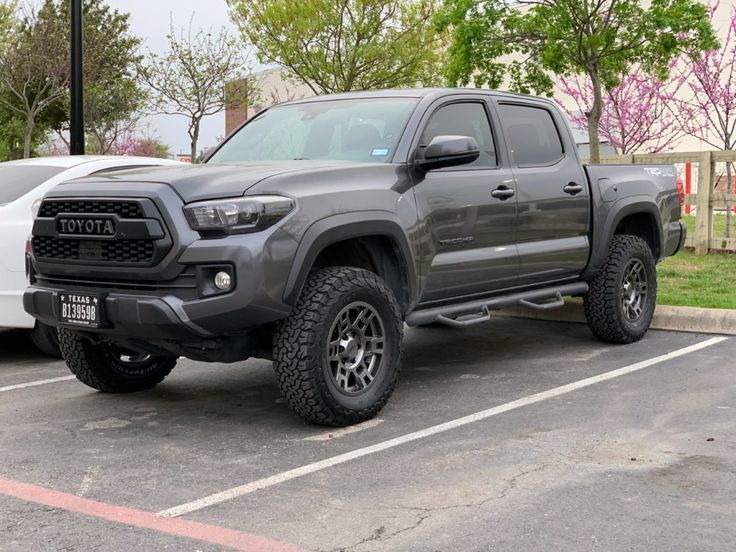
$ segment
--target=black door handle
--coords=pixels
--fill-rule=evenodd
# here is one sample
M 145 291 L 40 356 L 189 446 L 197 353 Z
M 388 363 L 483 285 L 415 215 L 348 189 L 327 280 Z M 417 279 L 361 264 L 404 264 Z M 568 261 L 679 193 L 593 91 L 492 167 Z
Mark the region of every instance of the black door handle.
M 515 191 L 503 185 L 497 188 L 491 192 L 492 197 L 499 199 L 503 201 L 512 197 L 515 195 Z
M 568 185 L 564 186 L 563 190 L 564 192 L 574 196 L 575 195 L 582 192 L 584 187 L 580 185 L 573 182 L 570 182 Z

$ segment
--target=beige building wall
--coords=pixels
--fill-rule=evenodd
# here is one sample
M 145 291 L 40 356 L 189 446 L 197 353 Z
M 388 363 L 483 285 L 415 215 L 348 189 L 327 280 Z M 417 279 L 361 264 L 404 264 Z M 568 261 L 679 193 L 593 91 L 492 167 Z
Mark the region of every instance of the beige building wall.
M 296 84 L 287 78 L 283 70 L 279 68 L 265 70 L 248 77 L 254 79 L 256 91 L 253 95 L 253 100 L 244 106 L 230 104 L 226 110 L 225 118 L 226 130 L 227 135 L 234 131 L 245 121 L 265 108 L 278 103 L 282 103 L 294 99 L 298 99 L 313 96 L 314 92 L 307 86 L 303 84 Z

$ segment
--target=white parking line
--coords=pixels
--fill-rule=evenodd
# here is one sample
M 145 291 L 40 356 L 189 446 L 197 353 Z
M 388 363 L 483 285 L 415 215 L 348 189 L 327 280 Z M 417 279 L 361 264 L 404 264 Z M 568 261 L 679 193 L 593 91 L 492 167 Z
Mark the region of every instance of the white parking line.
M 72 374 L 71 376 L 67 376 L 56 378 L 41 380 L 25 383 L 0 387 L 0 392 L 5 392 L 32 387 L 55 383 L 76 379 Z
M 716 337 L 687 347 L 624 367 L 512 401 L 489 409 L 369 446 L 358 449 L 239 486 L 159 512 L 161 516 L 176 517 L 187 514 L 310 474 L 322 470 L 360 458 L 473 423 L 513 410 L 530 405 L 638 371 L 657 364 L 698 351 L 722 342 L 729 338 L 723 337 Z

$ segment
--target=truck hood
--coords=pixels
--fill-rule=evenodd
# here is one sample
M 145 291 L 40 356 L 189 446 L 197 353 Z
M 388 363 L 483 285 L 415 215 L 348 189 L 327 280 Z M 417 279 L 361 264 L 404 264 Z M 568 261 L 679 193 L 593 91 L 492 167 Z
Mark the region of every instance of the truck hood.
M 271 177 L 288 173 L 309 172 L 334 168 L 351 166 L 350 162 L 332 161 L 327 162 L 317 161 L 276 161 L 272 162 L 251 162 L 236 164 L 212 164 L 183 166 L 168 166 L 118 171 L 72 180 L 63 185 L 112 182 L 118 183 L 127 182 L 139 184 L 166 184 L 175 190 L 185 203 L 202 200 L 241 196 L 257 184 Z

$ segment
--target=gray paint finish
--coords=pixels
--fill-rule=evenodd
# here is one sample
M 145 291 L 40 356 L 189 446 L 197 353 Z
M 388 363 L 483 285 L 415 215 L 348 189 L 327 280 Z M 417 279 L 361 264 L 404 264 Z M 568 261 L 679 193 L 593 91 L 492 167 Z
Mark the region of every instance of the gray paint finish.
M 53 189 L 48 198 L 146 198 L 155 205 L 172 248 L 159 264 L 132 269 L 105 263 L 78 264 L 33 260 L 34 271 L 42 275 L 99 278 L 98 292 L 111 291 L 103 282 L 124 279 L 166 284 L 181 276 L 188 267 L 204 263 L 228 263 L 236 268 L 238 286 L 233 293 L 202 299 L 181 299 L 174 291 L 126 292 L 125 335 L 148 340 L 152 328 L 141 321 L 142 303 L 156 314 L 153 319 L 170 320 L 173 328 L 157 327 L 157 338 L 182 343 L 182 332 L 194 341 L 238 335 L 287 316 L 317 255 L 324 247 L 342 240 L 373 235 L 385 238 L 394 248 L 408 298 L 402 306 L 404 315 L 441 302 L 452 304 L 478 298 L 547 287 L 561 281 L 586 281 L 595 275 L 607 253 L 609 242 L 623 217 L 644 213 L 653 220 L 659 258 L 673 254 L 683 241 L 673 168 L 648 166 L 581 166 L 569 127 L 556 106 L 548 100 L 479 90 L 429 89 L 340 95 L 348 98 L 411 97 L 418 101 L 387 163 L 356 163 L 344 161 L 273 161 L 125 171 L 73 181 Z M 499 166 L 493 167 L 462 166 L 425 172 L 414 162 L 420 154 L 418 140 L 434 108 L 452 102 L 481 102 L 489 114 Z M 192 230 L 183 215 L 182 206 L 199 200 L 269 194 L 293 198 L 296 208 L 273 227 L 257 233 L 210 238 Z M 565 154 L 555 163 L 538 168 L 515 164 L 507 133 L 499 115 L 498 102 L 536 106 L 552 114 Z M 46 323 L 53 323 L 55 298 L 61 291 L 80 288 L 73 285 L 33 285 L 27 294 L 26 308 Z M 571 182 L 582 188 L 573 195 L 564 190 Z M 297 102 L 330 102 L 330 96 Z M 498 196 L 498 189 L 514 191 L 511 197 Z M 116 334 L 116 321 L 112 319 L 107 334 Z

